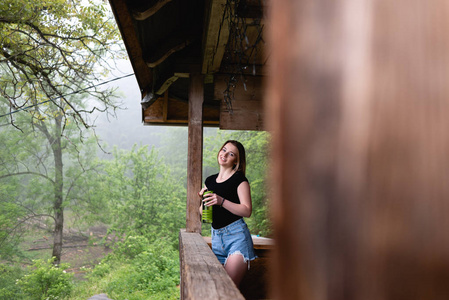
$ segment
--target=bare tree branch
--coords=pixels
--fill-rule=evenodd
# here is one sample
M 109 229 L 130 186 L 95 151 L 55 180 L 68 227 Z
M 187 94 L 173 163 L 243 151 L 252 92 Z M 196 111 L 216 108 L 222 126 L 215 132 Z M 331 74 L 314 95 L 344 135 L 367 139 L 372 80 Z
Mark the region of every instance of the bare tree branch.
M 45 175 L 40 173 L 28 171 L 26 172 L 21 172 L 8 174 L 2 175 L 0 175 L 0 179 L 1 179 L 14 176 L 29 175 L 33 175 L 42 177 L 46 179 L 52 183 L 53 184 L 55 183 L 52 179 Z

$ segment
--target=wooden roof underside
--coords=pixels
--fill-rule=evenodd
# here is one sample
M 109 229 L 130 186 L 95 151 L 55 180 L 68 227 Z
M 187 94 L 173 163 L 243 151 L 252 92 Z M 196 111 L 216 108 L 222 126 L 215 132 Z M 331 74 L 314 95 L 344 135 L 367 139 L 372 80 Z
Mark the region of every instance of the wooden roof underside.
M 194 74 L 204 74 L 204 106 L 203 119 L 204 125 L 219 126 L 223 129 L 258 130 L 263 129 L 263 115 L 261 86 L 263 81 L 263 71 L 267 60 L 262 38 L 263 18 L 262 0 L 240 0 L 240 7 L 228 6 L 231 1 L 219 0 L 109 0 L 123 39 L 141 91 L 142 117 L 144 124 L 177 125 L 187 125 L 188 115 L 189 75 Z M 235 71 L 235 67 L 242 65 L 227 51 L 234 51 L 232 46 L 235 41 L 230 36 L 230 23 L 225 12 L 229 12 L 229 7 L 236 12 L 249 24 L 259 25 L 246 27 L 246 38 L 250 44 L 259 39 L 256 47 L 247 56 L 249 66 L 242 75 Z M 224 93 L 229 90 L 229 83 L 233 75 L 238 81 L 233 89 L 232 112 L 224 100 Z

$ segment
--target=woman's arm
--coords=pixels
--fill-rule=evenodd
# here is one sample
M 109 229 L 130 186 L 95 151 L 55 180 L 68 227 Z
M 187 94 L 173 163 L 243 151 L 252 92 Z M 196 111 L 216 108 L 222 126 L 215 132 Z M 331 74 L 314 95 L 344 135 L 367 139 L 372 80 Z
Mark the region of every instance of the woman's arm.
M 250 217 L 252 212 L 252 202 L 249 182 L 245 181 L 238 186 L 237 191 L 240 202 L 240 204 L 234 203 L 225 199 L 224 198 L 217 203 L 232 213 L 239 216 L 246 217 Z M 219 198 L 223 198 L 220 195 Z
M 225 198 L 216 194 L 211 194 L 202 200 L 208 206 L 217 205 L 221 206 L 236 215 L 244 217 L 250 217 L 252 212 L 252 203 L 250 191 L 250 186 L 248 182 L 244 181 L 238 186 L 237 191 L 240 202 L 240 204 L 234 203 L 225 199 Z

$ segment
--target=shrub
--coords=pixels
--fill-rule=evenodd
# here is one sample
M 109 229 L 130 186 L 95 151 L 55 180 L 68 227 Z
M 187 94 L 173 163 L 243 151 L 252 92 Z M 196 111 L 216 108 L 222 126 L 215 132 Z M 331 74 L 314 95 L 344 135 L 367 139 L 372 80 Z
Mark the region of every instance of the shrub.
M 68 296 L 71 293 L 73 286 L 72 278 L 74 274 L 67 273 L 64 269 L 68 268 L 68 264 L 54 265 L 53 262 L 53 258 L 46 261 L 42 260 L 34 260 L 33 265 L 29 267 L 29 272 L 16 282 L 22 289 L 25 294 L 29 297 L 28 299 L 44 300 L 55 299 L 61 299 Z
M 23 294 L 22 296 L 21 290 L 17 283 L 19 278 L 22 276 L 22 270 L 18 267 L 6 265 L 1 264 L 0 267 L 0 299 L 24 299 Z
M 180 278 L 179 271 L 179 252 L 163 239 L 156 242 L 149 242 L 147 238 L 142 236 L 130 236 L 123 242 L 118 244 L 113 253 L 107 256 L 101 263 L 97 265 L 87 277 L 89 281 L 84 283 L 77 288 L 82 294 L 82 298 L 77 296 L 71 299 L 83 299 L 96 293 L 106 293 L 111 299 L 146 300 L 159 300 L 179 299 L 179 291 L 178 287 Z M 89 295 L 83 293 L 82 290 L 89 290 Z
M 150 245 L 149 241 L 146 237 L 138 235 L 136 236 L 128 236 L 123 242 L 119 243 L 115 249 L 114 250 L 114 254 L 120 257 L 120 258 L 131 259 L 135 258 L 136 256 L 144 251 L 150 247 Z

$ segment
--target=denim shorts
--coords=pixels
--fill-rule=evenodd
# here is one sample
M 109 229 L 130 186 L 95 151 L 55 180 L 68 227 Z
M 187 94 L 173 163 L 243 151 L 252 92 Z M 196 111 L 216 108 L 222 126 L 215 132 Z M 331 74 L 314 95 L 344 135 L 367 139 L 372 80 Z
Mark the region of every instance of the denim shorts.
M 252 238 L 248 229 L 247 225 L 242 218 L 222 228 L 218 229 L 211 228 L 212 250 L 221 264 L 226 265 L 227 258 L 231 255 L 238 254 L 242 255 L 245 262 L 253 260 L 257 257 L 254 251 Z

